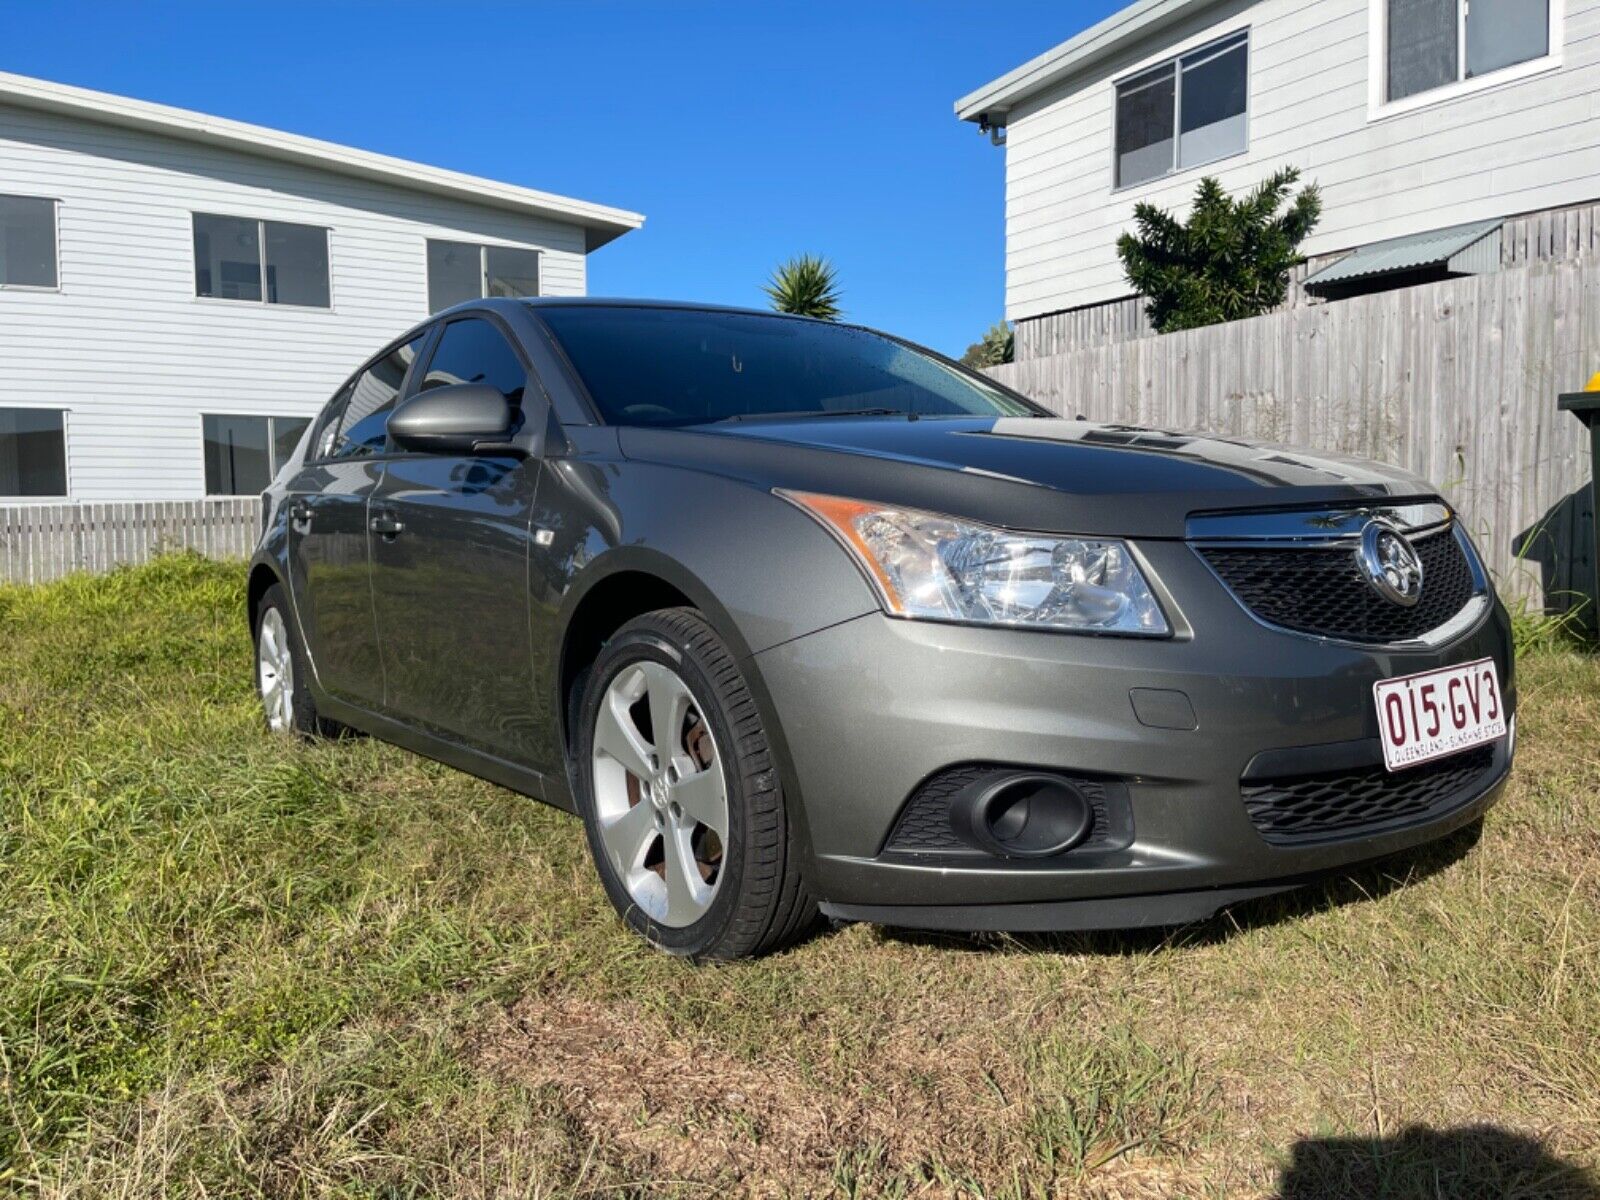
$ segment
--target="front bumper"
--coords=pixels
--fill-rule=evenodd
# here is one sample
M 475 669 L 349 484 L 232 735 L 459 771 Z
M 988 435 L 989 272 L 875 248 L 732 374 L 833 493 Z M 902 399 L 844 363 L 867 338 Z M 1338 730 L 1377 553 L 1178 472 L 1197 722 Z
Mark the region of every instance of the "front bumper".
M 1182 543 L 1142 547 L 1172 594 L 1186 597 L 1181 637 L 1169 640 L 1088 637 L 897 620 L 874 613 L 764 651 L 754 662 L 777 721 L 788 793 L 796 798 L 812 852 L 810 880 L 833 915 L 926 927 L 1029 929 L 1133 926 L 1193 919 L 1234 900 L 1288 888 L 1317 875 L 1385 856 L 1437 839 L 1477 819 L 1495 801 L 1510 771 L 1509 746 L 1468 796 L 1413 823 L 1302 845 L 1269 845 L 1247 815 L 1240 782 L 1248 764 L 1264 751 L 1367 743 L 1373 762 L 1381 761 L 1372 685 L 1379 680 L 1490 657 L 1497 665 L 1509 715 L 1516 709 L 1509 620 L 1499 603 L 1451 643 L 1434 649 L 1385 650 L 1337 644 L 1266 627 L 1250 618 Z M 1133 819 L 1132 843 L 1104 852 L 1028 861 L 988 858 L 918 862 L 883 850 L 903 805 L 923 781 L 948 768 L 971 763 L 994 763 L 1125 781 Z M 1137 719 L 1129 693 L 1136 688 L 1183 692 L 1199 724 L 1194 730 L 1151 728 Z

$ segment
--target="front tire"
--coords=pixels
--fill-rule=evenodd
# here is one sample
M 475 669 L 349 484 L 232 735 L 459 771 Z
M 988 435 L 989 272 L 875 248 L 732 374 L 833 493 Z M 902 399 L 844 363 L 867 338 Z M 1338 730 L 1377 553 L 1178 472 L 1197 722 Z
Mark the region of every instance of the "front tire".
M 578 724 L 578 803 L 598 873 L 610 900 L 629 925 L 668 953 L 699 959 L 732 959 L 770 952 L 798 938 L 816 922 L 817 908 L 804 883 L 775 767 L 759 713 L 731 651 L 696 611 L 680 607 L 647 614 L 629 622 L 610 640 L 585 680 Z
M 281 586 L 273 585 L 263 595 L 256 617 L 255 637 L 257 685 L 269 733 L 310 738 L 324 735 L 329 727 L 319 717 L 308 686 L 309 675 L 304 652 L 296 633 L 291 613 Z

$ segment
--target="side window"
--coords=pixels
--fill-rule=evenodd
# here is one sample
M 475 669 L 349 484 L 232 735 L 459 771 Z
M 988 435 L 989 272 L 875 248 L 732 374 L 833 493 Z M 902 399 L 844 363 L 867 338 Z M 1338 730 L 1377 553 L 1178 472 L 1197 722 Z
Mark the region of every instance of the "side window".
M 348 404 L 330 457 L 339 458 L 362 457 L 382 452 L 385 443 L 387 420 L 395 405 L 408 370 L 422 347 L 426 335 L 421 335 L 380 358 L 360 374 L 351 386 Z
M 527 376 L 527 370 L 505 337 L 492 322 L 479 318 L 466 318 L 447 325 L 430 361 L 419 390 L 464 383 L 487 383 L 497 388 L 516 406 L 520 406 Z
M 351 386 L 347 384 L 329 403 L 320 418 L 314 443 L 306 461 L 318 461 L 332 457 L 346 407 L 350 398 Z

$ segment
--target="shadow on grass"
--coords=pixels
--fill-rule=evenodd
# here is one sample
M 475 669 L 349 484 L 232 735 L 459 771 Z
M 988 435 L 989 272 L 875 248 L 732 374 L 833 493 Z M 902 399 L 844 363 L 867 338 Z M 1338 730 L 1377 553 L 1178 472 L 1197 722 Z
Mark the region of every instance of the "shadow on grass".
M 1232 905 L 1210 919 L 1184 926 L 1114 931 L 997 934 L 993 933 L 965 934 L 882 928 L 879 936 L 895 941 L 986 953 L 1005 952 L 1023 953 L 1042 952 L 1111 956 L 1144 955 L 1158 950 L 1219 944 L 1249 930 L 1281 924 L 1331 909 L 1370 902 L 1431 877 L 1462 860 L 1479 842 L 1482 832 L 1481 819 L 1435 842 L 1345 871 L 1331 873 L 1290 891 Z
M 1278 1200 L 1343 1200 L 1348 1197 L 1381 1197 L 1387 1200 L 1498 1200 L 1505 1197 L 1537 1197 L 1552 1200 L 1600 1200 L 1600 1186 L 1591 1172 L 1551 1155 L 1537 1140 L 1485 1124 L 1442 1131 L 1421 1127 L 1406 1128 L 1391 1138 L 1308 1138 L 1295 1143 L 1279 1180 Z

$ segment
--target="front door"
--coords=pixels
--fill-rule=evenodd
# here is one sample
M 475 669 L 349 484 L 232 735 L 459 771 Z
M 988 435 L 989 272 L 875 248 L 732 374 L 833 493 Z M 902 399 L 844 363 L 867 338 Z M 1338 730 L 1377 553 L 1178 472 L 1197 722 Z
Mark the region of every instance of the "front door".
M 388 349 L 354 378 L 331 403 L 317 431 L 305 465 L 288 486 L 290 580 L 299 619 L 319 686 L 334 698 L 372 709 L 382 704 L 383 679 L 372 606 L 368 519 L 369 500 L 383 474 L 382 448 L 387 417 L 425 340 L 420 337 Z
M 385 680 L 385 708 L 398 719 L 437 736 L 525 765 L 535 741 L 535 707 L 528 607 L 528 544 L 539 463 L 506 456 L 393 453 L 370 507 L 374 607 Z M 444 326 L 417 391 L 458 383 L 486 383 L 499 388 L 520 409 L 529 371 L 506 333 L 486 316 L 465 316 Z

